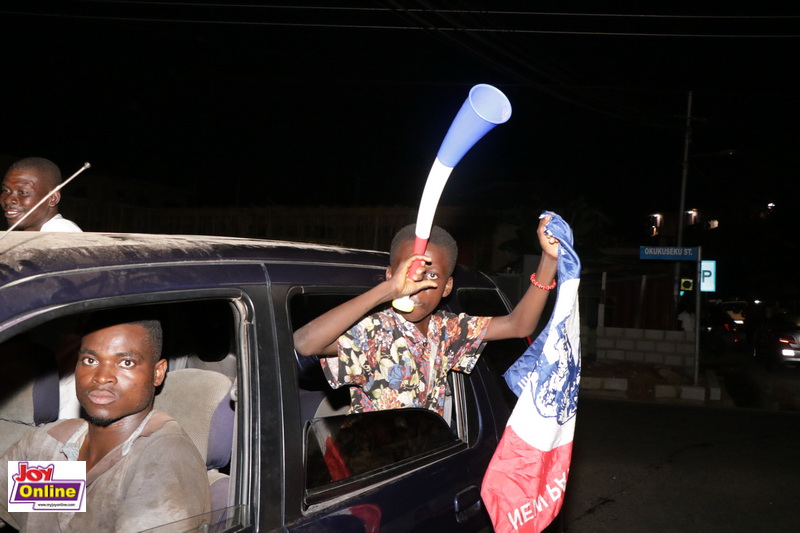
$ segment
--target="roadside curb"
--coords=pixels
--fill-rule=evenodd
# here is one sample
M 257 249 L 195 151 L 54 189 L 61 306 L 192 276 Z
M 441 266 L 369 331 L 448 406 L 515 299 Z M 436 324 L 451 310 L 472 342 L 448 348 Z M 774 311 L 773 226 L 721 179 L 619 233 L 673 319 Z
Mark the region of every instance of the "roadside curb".
M 722 390 L 715 372 L 709 369 L 705 374 L 705 378 L 697 385 L 675 384 L 654 384 L 651 389 L 644 390 L 632 388 L 631 381 L 627 377 L 589 376 L 581 376 L 580 393 L 592 396 L 617 398 L 636 401 L 652 401 L 675 402 L 695 404 L 724 405 Z

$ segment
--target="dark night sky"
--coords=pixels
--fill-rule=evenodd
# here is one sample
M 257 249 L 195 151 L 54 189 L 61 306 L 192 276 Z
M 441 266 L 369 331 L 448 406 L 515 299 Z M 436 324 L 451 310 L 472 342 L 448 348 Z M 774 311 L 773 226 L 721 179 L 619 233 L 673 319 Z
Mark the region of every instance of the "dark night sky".
M 767 2 L 739 9 L 736 2 L 714 3 L 722 9 L 691 10 L 692 3 L 670 2 L 644 12 L 640 2 L 390 2 L 303 2 L 304 8 L 274 8 L 270 2 L 178 2 L 6 0 L 0 6 L 0 35 L 3 58 L 1 152 L 15 156 L 40 155 L 54 159 L 68 176 L 86 160 L 93 164 L 92 172 L 157 181 L 200 192 L 202 202 L 216 205 L 311 204 L 417 204 L 428 169 L 453 117 L 474 83 L 493 83 L 508 95 L 514 109 L 510 121 L 489 133 L 458 165 L 443 195 L 442 203 L 487 203 L 499 206 L 535 202 L 560 206 L 579 193 L 597 208 L 640 215 L 657 210 L 677 210 L 688 90 L 694 93 L 693 154 L 703 154 L 730 148 L 737 151 L 731 158 L 701 157 L 692 160 L 687 204 L 712 207 L 734 201 L 773 202 L 797 194 L 799 93 L 796 82 L 800 42 L 800 18 Z M 445 12 L 418 11 L 424 6 L 450 10 Z M 586 13 L 629 16 L 590 16 Z

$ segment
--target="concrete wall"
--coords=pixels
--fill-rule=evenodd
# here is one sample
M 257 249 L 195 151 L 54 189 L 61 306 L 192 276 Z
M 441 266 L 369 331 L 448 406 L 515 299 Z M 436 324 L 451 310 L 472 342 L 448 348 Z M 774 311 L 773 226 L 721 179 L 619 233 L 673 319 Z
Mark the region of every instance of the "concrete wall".
M 695 363 L 695 346 L 694 333 L 681 331 L 626 328 L 603 327 L 597 329 L 595 341 L 596 356 L 598 360 L 610 360 L 636 362 L 648 364 L 663 365 L 683 370 L 689 375 L 693 375 Z

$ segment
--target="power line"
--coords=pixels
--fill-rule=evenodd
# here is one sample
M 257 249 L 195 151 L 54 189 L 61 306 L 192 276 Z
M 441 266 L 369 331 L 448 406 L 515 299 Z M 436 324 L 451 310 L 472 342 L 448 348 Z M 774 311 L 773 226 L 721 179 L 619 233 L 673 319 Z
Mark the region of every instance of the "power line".
M 310 28 L 379 30 L 461 32 L 479 34 L 559 35 L 621 37 L 695 38 L 712 39 L 792 39 L 800 37 L 800 33 L 767 33 L 650 31 L 559 29 L 549 29 L 518 27 L 490 27 L 442 25 L 426 22 L 422 25 L 409 25 L 333 22 L 302 22 L 233 19 L 149 16 L 136 16 L 108 13 L 102 14 L 72 13 L 67 10 L 35 11 L 28 9 L 13 9 L 6 6 L 0 7 L 0 13 L 22 16 L 92 20 L 186 24 Z M 542 12 L 423 8 L 407 8 L 400 6 L 393 8 L 333 6 L 302 6 L 176 2 L 157 2 L 150 0 L 73 0 L 73 3 L 85 4 L 202 8 L 301 11 L 333 12 L 400 13 L 411 15 L 438 15 L 444 18 L 454 15 L 474 15 L 487 16 L 496 15 L 566 17 L 708 20 L 797 20 L 800 16 L 790 15 L 674 15 Z
M 8 15 L 20 15 L 40 17 L 67 18 L 90 20 L 192 24 L 242 26 L 313 28 L 383 30 L 420 31 L 430 30 L 452 32 L 497 34 L 501 33 L 590 36 L 627 37 L 662 37 L 685 38 L 763 39 L 792 39 L 800 37 L 800 34 L 724 34 L 690 33 L 590 31 L 568 30 L 501 29 L 478 28 L 422 27 L 389 25 L 357 24 L 303 23 L 255 21 L 232 21 L 189 19 L 95 15 L 46 14 L 5 10 L 0 9 L 0 13 Z
M 465 34 L 439 34 L 434 31 L 434 35 L 444 40 L 447 44 L 471 55 L 495 69 L 509 75 L 521 85 L 534 88 L 540 92 L 554 98 L 589 110 L 597 113 L 609 115 L 615 118 L 629 121 L 644 122 L 652 125 L 652 120 L 643 120 L 641 113 L 598 97 L 594 94 L 574 89 L 569 81 L 562 80 L 560 75 L 551 73 L 533 64 L 528 58 L 531 49 L 527 47 L 523 49 L 507 42 L 497 42 L 482 35 L 469 35 L 476 43 L 466 43 Z M 410 19 L 418 24 L 425 22 L 417 13 L 409 14 L 406 10 L 398 9 L 398 14 Z M 532 78 L 530 73 L 534 73 L 550 81 L 556 86 L 549 86 Z M 447 15 L 439 13 L 440 17 L 453 26 L 459 27 L 459 22 Z M 396 5 L 400 2 L 389 0 L 389 4 Z M 565 70 L 559 64 L 555 66 L 560 70 Z
M 792 15 L 674 15 L 615 13 L 579 13 L 467 9 L 439 9 L 424 0 L 418 0 L 423 7 L 405 7 L 410 2 L 388 1 L 389 7 L 373 7 L 294 5 L 267 5 L 248 3 L 227 4 L 215 2 L 199 2 L 132 0 L 73 0 L 69 2 L 49 2 L 51 9 L 31 10 L 28 3 L 22 4 L 25 8 L 9 9 L 6 1 L 0 8 L 0 12 L 25 16 L 107 21 L 295 28 L 424 32 L 443 40 L 447 45 L 473 57 L 524 86 L 531 87 L 553 98 L 626 121 L 662 126 L 672 121 L 671 117 L 657 117 L 613 96 L 601 94 L 578 79 L 560 62 L 547 61 L 535 55 L 531 45 L 520 46 L 512 39 L 500 39 L 504 36 L 526 34 L 648 38 L 667 37 L 678 38 L 755 39 L 798 38 L 800 34 L 683 32 L 665 31 L 616 31 L 561 28 L 556 30 L 506 26 L 502 17 L 512 16 L 570 17 L 574 20 L 579 17 L 625 20 L 637 19 L 734 20 L 794 20 L 800 17 Z M 339 17 L 334 21 L 318 20 L 274 20 L 245 19 L 241 10 L 275 13 L 279 11 L 290 13 L 362 13 L 392 16 L 392 20 L 384 18 L 387 23 L 375 23 L 369 15 L 363 23 L 352 23 Z M 114 12 L 106 8 L 103 13 L 76 12 L 75 6 L 126 6 Z
M 524 16 L 580 17 L 597 18 L 636 18 L 669 19 L 704 20 L 779 20 L 800 19 L 800 15 L 728 15 L 706 14 L 661 14 L 639 13 L 563 12 L 543 11 L 480 9 L 416 8 L 402 8 L 405 12 L 414 13 L 418 12 L 448 14 L 466 14 Z M 73 0 L 86 3 L 149 5 L 168 6 L 264 9 L 340 11 L 386 12 L 395 10 L 391 8 L 352 6 L 279 5 L 218 3 L 210 2 L 188 2 L 149 0 Z

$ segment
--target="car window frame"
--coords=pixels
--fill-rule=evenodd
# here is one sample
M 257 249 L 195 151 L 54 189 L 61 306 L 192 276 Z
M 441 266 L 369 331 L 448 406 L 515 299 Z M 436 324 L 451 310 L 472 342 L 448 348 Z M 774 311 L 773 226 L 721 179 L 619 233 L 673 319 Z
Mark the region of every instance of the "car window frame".
M 251 293 L 242 287 L 210 287 L 202 288 L 146 292 L 91 298 L 67 303 L 48 305 L 14 317 L 10 326 L 0 330 L 0 343 L 5 342 L 17 335 L 63 317 L 107 309 L 130 307 L 141 305 L 164 305 L 181 302 L 219 300 L 227 302 L 231 307 L 233 318 L 236 322 L 233 335 L 237 353 L 237 373 L 236 380 L 238 389 L 236 431 L 231 461 L 231 483 L 233 490 L 230 497 L 234 503 L 226 509 L 233 509 L 237 517 L 242 515 L 244 522 L 228 526 L 223 532 L 245 531 L 258 522 L 258 509 L 248 501 L 259 485 L 258 451 L 253 434 L 258 425 L 257 412 L 257 387 L 251 386 L 258 358 L 251 352 L 256 343 L 253 327 L 255 315 L 255 306 Z M 169 528 L 170 524 L 163 524 L 157 527 Z
M 314 488 L 305 487 L 304 494 L 304 506 L 306 511 L 310 512 L 325 508 L 330 504 L 337 503 L 341 499 L 350 498 L 371 489 L 379 487 L 409 473 L 418 468 L 422 468 L 439 460 L 456 454 L 460 451 L 467 449 L 468 444 L 452 433 L 453 440 L 449 443 L 443 444 L 399 461 Z M 307 423 L 304 432 L 304 458 L 308 459 L 308 453 L 305 447 L 308 442 L 307 435 L 310 427 Z M 438 417 L 436 413 L 431 411 L 429 416 Z M 308 465 L 304 463 L 304 473 Z M 423 411 L 422 415 L 429 415 Z M 439 417 L 444 425 L 444 420 Z M 387 410 L 382 413 L 391 412 Z
M 449 373 L 452 378 L 453 407 L 451 416 L 455 417 L 456 432 L 452 443 L 440 447 L 380 469 L 337 481 L 321 487 L 310 488 L 306 487 L 308 453 L 307 446 L 306 423 L 301 428 L 302 457 L 304 464 L 302 488 L 302 512 L 307 515 L 337 504 L 344 499 L 354 498 L 367 491 L 384 485 L 414 470 L 464 451 L 478 438 L 477 409 L 476 398 L 469 399 L 468 394 L 476 394 L 476 388 L 465 386 L 467 375 L 454 371 Z M 294 296 L 301 294 L 305 296 L 317 294 L 327 296 L 342 296 L 343 300 L 357 296 L 372 287 L 359 285 L 335 285 L 306 284 L 293 286 L 284 293 L 286 318 L 289 331 L 293 332 L 296 326 L 291 322 L 292 314 L 291 301 Z M 365 316 L 378 309 L 390 306 L 388 302 L 378 306 Z M 442 308 L 452 312 L 446 301 Z M 370 271 L 374 271 L 374 267 L 367 267 Z

